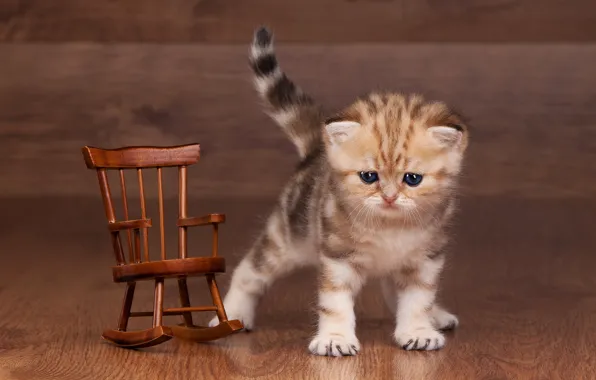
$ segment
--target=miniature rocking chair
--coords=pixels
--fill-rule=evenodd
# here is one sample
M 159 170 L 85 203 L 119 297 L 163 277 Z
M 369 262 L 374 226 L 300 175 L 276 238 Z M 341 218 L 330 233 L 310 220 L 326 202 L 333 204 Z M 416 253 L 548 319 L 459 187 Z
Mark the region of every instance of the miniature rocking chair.
M 225 221 L 225 215 L 214 214 L 198 217 L 187 217 L 187 166 L 199 161 L 200 149 L 199 143 L 172 147 L 128 147 L 108 150 L 85 146 L 82 150 L 87 167 L 97 171 L 99 183 L 117 265 L 112 268 L 114 282 L 127 284 L 122 308 L 117 329 L 106 329 L 101 337 L 119 346 L 129 348 L 139 348 L 153 346 L 169 340 L 174 336 L 199 342 L 218 339 L 240 330 L 244 327 L 239 320 L 228 320 L 215 279 L 215 273 L 225 273 L 225 259 L 218 256 L 218 224 Z M 179 182 L 178 251 L 177 259 L 167 259 L 165 249 L 164 216 L 164 200 L 162 178 L 162 168 L 177 167 Z M 148 246 L 148 230 L 152 225 L 151 219 L 147 218 L 143 180 L 143 169 L 152 168 L 157 169 L 160 227 L 161 258 L 157 261 L 150 261 Z M 187 257 L 187 227 L 213 226 L 213 244 L 211 257 Z M 213 306 L 191 307 L 187 285 L 187 276 L 206 276 L 213 301 Z M 136 283 L 142 280 L 155 280 L 154 311 L 131 312 Z M 136 170 L 139 184 L 141 219 L 130 219 L 124 173 L 126 169 Z M 124 220 L 116 220 L 113 202 L 108 181 L 107 170 L 118 170 L 123 204 Z M 177 278 L 181 307 L 163 309 L 164 278 Z M 194 325 L 191 312 L 216 311 L 220 323 L 213 327 L 202 327 Z M 127 331 L 129 317 L 153 317 L 152 328 L 138 331 Z M 184 324 L 171 326 L 164 326 L 162 320 L 165 315 L 183 315 Z M 127 261 L 123 250 L 121 232 L 126 232 L 129 253 Z M 141 233 L 143 240 L 143 258 L 141 254 Z

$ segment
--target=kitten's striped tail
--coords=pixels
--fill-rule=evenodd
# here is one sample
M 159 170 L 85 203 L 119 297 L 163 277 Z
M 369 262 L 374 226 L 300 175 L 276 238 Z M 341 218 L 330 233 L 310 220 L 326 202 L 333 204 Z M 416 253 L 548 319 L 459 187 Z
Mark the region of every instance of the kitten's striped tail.
M 320 147 L 322 115 L 320 108 L 309 95 L 305 94 L 296 84 L 291 81 L 281 69 L 276 58 L 273 45 L 273 36 L 267 28 L 261 27 L 255 32 L 253 41 L 250 51 L 250 63 L 255 75 L 254 79 L 255 85 L 261 97 L 265 101 L 268 115 L 279 124 L 297 148 L 301 158 L 308 156 Z

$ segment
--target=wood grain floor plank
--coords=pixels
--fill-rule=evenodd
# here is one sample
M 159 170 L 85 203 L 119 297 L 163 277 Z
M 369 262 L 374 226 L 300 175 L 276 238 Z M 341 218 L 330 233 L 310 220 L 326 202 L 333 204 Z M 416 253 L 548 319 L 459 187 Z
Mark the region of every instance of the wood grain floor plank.
M 596 334 L 592 327 L 596 321 L 596 280 L 592 272 L 596 262 L 591 221 L 596 210 L 596 202 L 581 200 L 555 200 L 496 196 L 464 198 L 454 233 L 456 237 L 439 294 L 442 302 L 461 317 L 461 327 L 449 335 L 446 349 L 432 353 L 405 352 L 392 343 L 393 318 L 386 312 L 374 283 L 367 285 L 356 304 L 357 331 L 364 347 L 359 357 L 334 359 L 309 356 L 305 348 L 314 330 L 313 303 L 315 299 L 314 272 L 305 269 L 281 281 L 264 297 L 255 332 L 238 334 L 210 344 L 198 344 L 174 340 L 153 348 L 134 351 L 114 347 L 100 340 L 101 330 L 116 324 L 123 287 L 111 282 L 112 257 L 99 197 L 1 198 L 0 207 L 4 212 L 0 227 L 1 258 L 10 265 L 0 266 L 0 378 L 8 380 L 90 379 L 163 380 L 186 378 L 224 379 L 446 379 L 590 379 L 596 371 Z M 234 267 L 261 225 L 258 221 L 273 204 L 273 197 L 259 201 L 218 198 L 191 202 L 190 210 L 219 211 L 229 213 L 229 222 L 222 229 L 222 252 Z M 152 293 L 150 285 L 137 287 L 138 295 L 133 308 L 150 308 Z M 210 299 L 202 281 L 189 282 L 193 304 Z M 166 284 L 166 306 L 174 305 L 178 298 L 175 283 Z M 202 243 L 209 245 L 208 235 L 190 235 L 190 246 L 199 251 Z M 36 215 L 52 215 L 52 223 L 29 217 L 22 210 L 31 210 Z M 221 288 L 228 289 L 229 275 L 222 277 Z M 176 209 L 175 201 L 167 201 L 166 210 Z M 207 321 L 207 314 L 197 319 Z M 165 320 L 178 322 L 174 316 Z M 141 327 L 137 320 L 132 327 Z

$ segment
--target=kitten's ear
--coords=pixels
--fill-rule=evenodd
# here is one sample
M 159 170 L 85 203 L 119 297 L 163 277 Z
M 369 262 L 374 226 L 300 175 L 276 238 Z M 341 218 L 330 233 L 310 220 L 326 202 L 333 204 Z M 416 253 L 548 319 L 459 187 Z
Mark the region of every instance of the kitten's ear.
M 435 126 L 428 128 L 427 132 L 431 137 L 435 141 L 440 145 L 445 148 L 455 148 L 460 146 L 462 142 L 463 138 L 463 128 L 457 125 L 450 125 L 446 126 Z
M 352 121 L 332 121 L 325 124 L 325 130 L 329 138 L 330 142 L 334 145 L 338 145 L 342 143 L 351 137 L 357 130 L 361 126 L 360 123 Z

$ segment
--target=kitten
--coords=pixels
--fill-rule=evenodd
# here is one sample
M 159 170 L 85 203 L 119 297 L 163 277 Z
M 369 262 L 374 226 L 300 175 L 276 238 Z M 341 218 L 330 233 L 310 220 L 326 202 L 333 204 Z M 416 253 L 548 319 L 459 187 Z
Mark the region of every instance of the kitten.
M 254 327 L 255 308 L 262 294 L 275 280 L 299 267 L 313 264 L 320 269 L 318 308 L 318 332 L 309 345 L 310 352 L 317 355 L 341 356 L 354 355 L 361 349 L 355 333 L 354 298 L 369 277 L 383 277 L 382 290 L 395 315 L 396 326 L 394 337 L 398 345 L 407 350 L 435 350 L 444 346 L 445 339 L 440 330 L 456 327 L 459 320 L 436 304 L 435 297 L 438 279 L 445 260 L 442 249 L 448 240 L 444 228 L 454 211 L 457 180 L 468 141 L 468 132 L 461 119 L 443 103 L 426 101 L 419 95 L 408 96 L 392 93 L 371 93 L 325 121 L 320 107 L 282 72 L 274 54 L 272 36 L 267 29 L 261 28 L 255 33 L 250 55 L 257 90 L 268 107 L 268 113 L 283 129 L 296 146 L 301 160 L 295 172 L 285 187 L 263 231 L 233 273 L 230 288 L 223 302 L 230 319 L 240 319 L 248 331 Z M 209 325 L 219 323 L 215 317 Z

